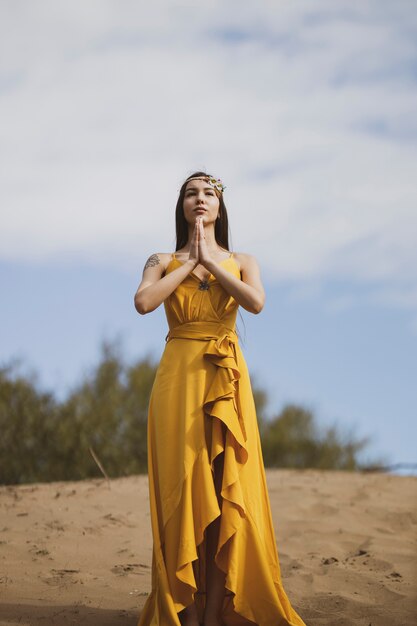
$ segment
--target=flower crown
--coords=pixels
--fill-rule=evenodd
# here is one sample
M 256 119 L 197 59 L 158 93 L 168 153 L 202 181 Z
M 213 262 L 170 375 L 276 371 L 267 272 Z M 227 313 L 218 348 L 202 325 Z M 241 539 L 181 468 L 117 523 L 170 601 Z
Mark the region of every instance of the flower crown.
M 191 180 L 198 179 L 202 179 L 209 183 L 212 187 L 216 188 L 219 192 L 223 193 L 223 192 L 226 188 L 223 184 L 220 178 L 216 179 L 216 178 L 210 175 L 206 176 L 197 176 L 187 179 L 187 183 Z
M 209 176 L 208 179 L 208 183 L 214 187 L 219 191 L 222 193 L 226 187 L 223 184 L 220 178 L 217 179 L 212 176 Z

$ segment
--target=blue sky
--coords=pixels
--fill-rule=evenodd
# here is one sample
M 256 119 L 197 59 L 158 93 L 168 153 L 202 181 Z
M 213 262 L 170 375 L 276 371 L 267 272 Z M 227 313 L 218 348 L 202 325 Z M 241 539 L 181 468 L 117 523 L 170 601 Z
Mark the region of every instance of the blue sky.
M 56 3 L 43 0 L 35 4 L 3 2 L 1 6 L 0 102 L 2 111 L 0 154 L 0 278 L 1 282 L 0 339 L 2 363 L 17 356 L 39 372 L 41 383 L 61 395 L 95 364 L 101 339 L 120 336 L 128 358 L 134 360 L 149 352 L 160 356 L 166 331 L 163 309 L 141 318 L 133 309 L 133 298 L 145 260 L 151 253 L 174 250 L 174 210 L 179 186 L 188 174 L 201 167 L 224 180 L 234 248 L 257 256 L 267 292 L 266 308 L 258 317 L 243 313 L 247 332 L 243 348 L 253 377 L 270 392 L 270 413 L 279 411 L 285 401 L 299 402 L 313 408 L 323 423 L 334 423 L 373 440 L 368 453 L 384 455 L 390 462 L 417 461 L 414 442 L 417 437 L 417 141 L 417 65 L 416 44 L 417 18 L 411 2 L 228 2 L 186 3 L 159 1 L 145 7 L 133 2 Z

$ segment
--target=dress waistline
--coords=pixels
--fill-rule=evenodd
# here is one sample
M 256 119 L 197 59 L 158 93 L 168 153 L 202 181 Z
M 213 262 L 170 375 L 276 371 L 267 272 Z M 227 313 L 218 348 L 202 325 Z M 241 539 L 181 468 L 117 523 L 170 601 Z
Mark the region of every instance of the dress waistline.
M 184 323 L 170 329 L 166 337 L 166 342 L 174 338 L 181 338 L 201 340 L 206 340 L 206 341 L 223 339 L 227 337 L 230 343 L 237 343 L 238 337 L 235 330 L 224 325 L 223 323 L 214 321 L 194 321 Z

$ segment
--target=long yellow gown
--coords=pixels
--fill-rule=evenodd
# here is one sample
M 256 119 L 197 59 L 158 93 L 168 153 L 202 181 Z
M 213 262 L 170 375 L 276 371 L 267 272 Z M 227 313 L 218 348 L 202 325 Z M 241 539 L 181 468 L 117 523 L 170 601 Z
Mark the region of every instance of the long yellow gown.
M 238 304 L 211 275 L 208 279 L 209 288 L 201 288 L 199 278 L 191 272 L 164 302 L 169 331 L 150 397 L 148 419 L 148 465 L 150 505 L 153 538 L 152 589 L 139 618 L 138 626 L 180 626 L 178 612 L 195 601 L 201 622 L 205 600 L 205 528 L 221 514 L 220 534 L 215 560 L 218 567 L 226 573 L 226 592 L 221 619 L 228 626 L 250 626 L 251 622 L 259 626 L 306 626 L 291 605 L 282 584 L 254 402 L 248 370 L 235 330 Z M 213 460 L 224 451 L 224 460 L 220 510 L 213 480 Z M 221 264 L 240 280 L 240 272 L 232 253 Z M 174 253 L 165 273 L 173 271 L 180 263 Z

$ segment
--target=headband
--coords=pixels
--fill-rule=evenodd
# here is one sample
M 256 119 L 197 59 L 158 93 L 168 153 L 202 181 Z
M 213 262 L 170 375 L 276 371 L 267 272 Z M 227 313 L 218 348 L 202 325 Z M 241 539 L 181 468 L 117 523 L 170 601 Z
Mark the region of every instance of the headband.
M 223 184 L 220 178 L 218 179 L 217 179 L 212 176 L 208 175 L 209 176 L 197 176 L 189 178 L 185 181 L 187 183 L 192 180 L 198 179 L 200 180 L 204 180 L 214 188 L 218 190 L 219 192 L 223 193 L 224 189 L 226 188 Z

